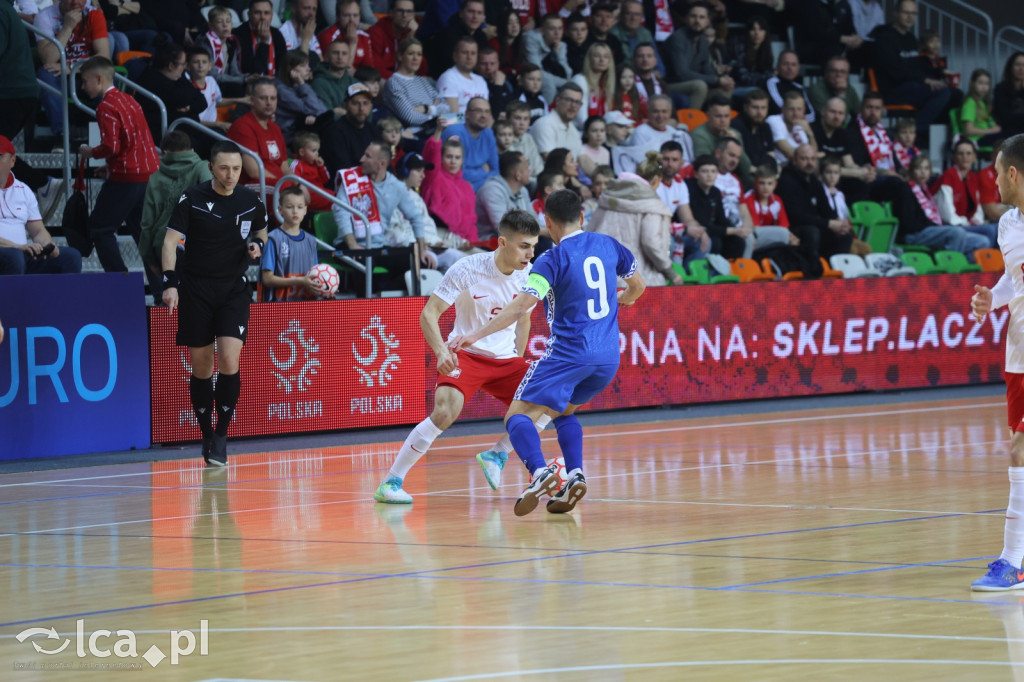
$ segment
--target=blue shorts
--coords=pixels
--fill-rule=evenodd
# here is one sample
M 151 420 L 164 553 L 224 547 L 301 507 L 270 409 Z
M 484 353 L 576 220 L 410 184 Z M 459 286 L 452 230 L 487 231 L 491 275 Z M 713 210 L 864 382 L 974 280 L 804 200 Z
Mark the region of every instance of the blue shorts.
M 616 375 L 619 364 L 582 365 L 551 358 L 541 358 L 533 362 L 517 389 L 514 398 L 550 408 L 560 413 L 564 411 L 569 404 L 580 405 L 587 403 L 610 383 Z

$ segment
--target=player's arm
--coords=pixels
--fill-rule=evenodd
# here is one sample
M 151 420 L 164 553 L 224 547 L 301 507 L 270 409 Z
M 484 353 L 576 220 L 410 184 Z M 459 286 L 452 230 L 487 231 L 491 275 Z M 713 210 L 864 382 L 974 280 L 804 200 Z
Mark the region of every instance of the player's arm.
M 439 317 L 451 306 L 435 294 L 431 294 L 420 316 L 420 325 L 426 341 L 437 358 L 437 370 L 439 374 L 449 375 L 458 365 L 457 359 L 447 346 L 442 336 L 439 326 Z
M 1014 290 L 1011 276 L 1005 272 L 992 290 L 980 285 L 974 285 L 975 292 L 971 300 L 972 314 L 977 324 L 983 324 L 989 312 L 1009 303 L 1013 296 Z
M 523 291 L 516 296 L 510 304 L 503 308 L 501 312 L 482 327 L 469 334 L 457 336 L 449 343 L 451 349 L 457 351 L 462 348 L 470 346 L 480 339 L 506 328 L 524 317 L 528 318 L 531 308 L 538 303 L 540 297 L 531 292 Z M 547 281 L 535 273 L 531 273 L 527 287 L 536 289 L 534 283 L 537 278 L 546 285 Z
M 631 306 L 644 293 L 646 286 L 640 273 L 635 272 L 624 280 L 627 286 L 626 290 L 620 290 L 617 294 L 619 306 Z
M 256 231 L 250 237 L 250 241 L 247 248 L 249 254 L 252 259 L 261 259 L 263 248 L 267 241 L 268 235 L 267 228 L 265 227 Z
M 169 312 L 173 313 L 178 304 L 178 282 L 176 270 L 177 252 L 177 245 L 183 234 L 173 228 L 167 227 L 161 251 L 161 258 L 163 273 L 163 292 L 162 299 L 169 308 Z
M 518 357 L 524 357 L 530 335 L 531 323 L 531 317 L 529 314 L 520 318 L 516 326 L 515 335 L 515 346 Z

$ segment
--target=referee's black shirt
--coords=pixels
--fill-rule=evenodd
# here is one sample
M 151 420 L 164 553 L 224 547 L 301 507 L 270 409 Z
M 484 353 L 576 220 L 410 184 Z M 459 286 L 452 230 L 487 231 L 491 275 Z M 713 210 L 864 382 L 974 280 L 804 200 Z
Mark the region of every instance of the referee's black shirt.
M 248 241 L 251 235 L 267 227 L 267 212 L 257 193 L 243 187 L 236 187 L 230 197 L 219 194 L 212 188 L 212 180 L 188 188 L 181 196 L 166 227 L 186 236 L 185 255 L 182 271 L 183 276 L 231 279 L 244 275 L 249 264 Z

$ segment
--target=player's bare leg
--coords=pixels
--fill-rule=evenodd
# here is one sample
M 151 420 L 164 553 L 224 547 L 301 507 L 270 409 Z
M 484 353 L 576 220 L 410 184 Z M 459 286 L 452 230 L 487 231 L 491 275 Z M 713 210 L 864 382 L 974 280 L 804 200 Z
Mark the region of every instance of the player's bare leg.
M 582 427 L 574 413 L 578 409 L 578 405 L 570 404 L 565 412 L 553 420 L 557 433 L 559 445 L 564 458 L 567 474 L 566 482 L 556 494 L 548 501 L 546 508 L 549 513 L 566 513 L 571 511 L 587 492 L 587 485 L 582 470 L 583 435 Z
M 500 486 L 502 472 L 508 458 L 508 454 L 513 448 L 510 438 L 506 432 L 491 449 L 477 454 L 476 458 L 482 469 L 486 480 L 492 489 L 496 489 Z M 535 426 L 538 432 L 542 432 L 551 421 L 549 415 L 543 414 L 535 421 Z
M 1024 589 L 1024 572 L 1021 567 L 1024 556 L 1024 433 L 1015 430 L 1012 436 L 1010 448 L 1010 465 L 1008 472 L 1010 484 L 1010 493 L 1005 515 L 1004 536 L 1004 547 L 998 560 L 989 564 L 989 572 L 971 585 L 972 591 L 1002 591 Z
M 378 487 L 374 495 L 375 501 L 392 504 L 412 504 L 412 498 L 402 487 L 404 479 L 412 467 L 427 451 L 437 437 L 457 419 L 464 405 L 465 399 L 461 391 L 452 387 L 442 385 L 437 388 L 434 399 L 434 408 L 431 415 L 418 424 L 410 433 L 402 445 L 388 474 Z
M 531 473 L 531 482 L 516 502 L 514 511 L 517 516 L 523 516 L 535 510 L 541 496 L 554 494 L 558 490 L 560 483 L 555 465 L 547 466 L 541 447 L 539 434 L 534 424 L 543 414 L 553 418 L 558 413 L 548 407 L 516 399 L 511 404 L 506 417 L 506 427 L 510 440 L 518 455 Z

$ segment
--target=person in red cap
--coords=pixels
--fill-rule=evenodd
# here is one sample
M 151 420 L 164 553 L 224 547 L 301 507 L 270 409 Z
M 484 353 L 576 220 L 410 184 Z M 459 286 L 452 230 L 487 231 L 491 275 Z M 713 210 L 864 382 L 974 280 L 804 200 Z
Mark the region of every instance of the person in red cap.
M 81 256 L 78 251 L 69 247 L 60 248 L 55 244 L 43 224 L 35 194 L 25 183 L 17 180 L 12 172 L 16 159 L 15 148 L 8 138 L 0 136 L 0 274 L 57 274 L 81 272 Z

